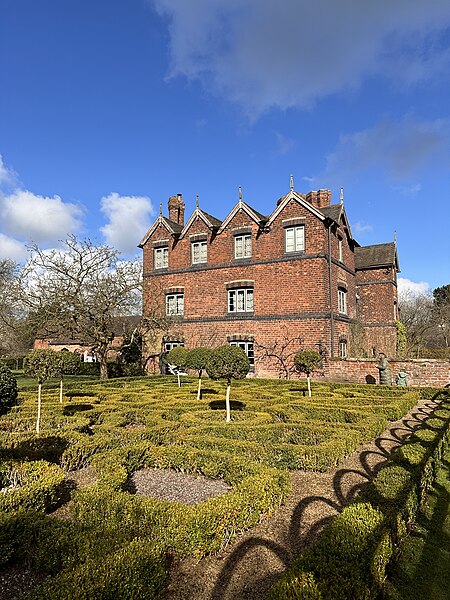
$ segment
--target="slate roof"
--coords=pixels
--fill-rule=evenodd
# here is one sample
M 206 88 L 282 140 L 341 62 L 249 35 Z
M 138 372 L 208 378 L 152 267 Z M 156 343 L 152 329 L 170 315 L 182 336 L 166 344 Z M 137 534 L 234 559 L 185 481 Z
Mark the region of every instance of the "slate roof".
M 206 218 L 210 221 L 213 226 L 218 228 L 221 226 L 222 222 L 222 221 L 211 215 L 205 211 L 201 209 L 199 209 Z
M 179 233 L 182 231 L 183 227 L 183 226 L 173 221 L 166 217 L 162 216 L 162 220 L 164 220 L 172 229 L 175 233 Z
M 341 204 L 333 204 L 335 205 L 330 205 L 319 209 L 324 215 L 324 216 L 329 218 L 336 222 L 337 223 L 339 223 L 343 207 L 343 205 Z
M 400 271 L 395 242 L 391 242 L 389 243 L 379 244 L 355 248 L 355 269 L 359 270 L 382 267 L 395 266 L 398 272 Z

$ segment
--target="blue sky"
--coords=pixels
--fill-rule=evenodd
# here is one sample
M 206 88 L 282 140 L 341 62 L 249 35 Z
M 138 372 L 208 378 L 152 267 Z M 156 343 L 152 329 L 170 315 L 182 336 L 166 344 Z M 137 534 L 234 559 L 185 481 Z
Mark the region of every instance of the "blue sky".
M 358 0 L 315 0 L 126 0 L 0 0 L 0 156 L 0 256 L 24 260 L 24 243 L 33 241 L 44 247 L 54 247 L 70 232 L 114 245 L 130 257 L 163 202 L 165 211 L 168 196 L 182 192 L 189 214 L 199 193 L 201 208 L 223 219 L 237 201 L 240 184 L 245 200 L 259 212 L 270 214 L 278 198 L 289 190 L 289 174 L 293 173 L 297 192 L 329 187 L 337 203 L 340 186 L 344 187 L 346 209 L 355 237 L 361 245 L 391 241 L 396 230 L 403 283 L 422 290 L 450 283 L 449 207 L 450 203 L 450 4 L 447 0 L 362 2 Z

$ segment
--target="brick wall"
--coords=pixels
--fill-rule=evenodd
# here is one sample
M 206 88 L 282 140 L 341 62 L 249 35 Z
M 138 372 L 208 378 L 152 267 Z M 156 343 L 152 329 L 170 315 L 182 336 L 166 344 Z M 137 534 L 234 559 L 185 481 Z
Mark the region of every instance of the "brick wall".
M 450 383 L 450 361 L 444 361 L 428 359 L 413 359 L 408 361 L 402 360 L 388 360 L 392 371 L 394 381 L 397 374 L 400 370 L 404 370 L 408 375 L 408 385 L 421 386 L 442 387 Z M 323 375 L 317 378 L 321 380 L 340 381 L 346 381 L 356 383 L 378 383 L 379 380 L 377 368 L 378 360 L 374 359 L 349 359 L 344 361 L 340 360 L 331 361 L 327 361 L 324 365 Z

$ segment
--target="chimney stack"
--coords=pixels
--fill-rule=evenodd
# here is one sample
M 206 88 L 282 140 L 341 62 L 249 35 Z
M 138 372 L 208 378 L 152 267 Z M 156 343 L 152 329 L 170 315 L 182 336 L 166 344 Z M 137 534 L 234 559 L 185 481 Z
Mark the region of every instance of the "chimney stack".
M 182 198 L 182 194 L 178 194 L 175 196 L 171 196 L 168 201 L 169 219 L 180 225 L 184 226 L 184 216 L 185 206 L 184 202 Z
M 313 191 L 306 193 L 306 200 L 315 207 L 319 209 L 324 208 L 322 207 L 330 206 L 331 200 L 331 190 L 320 189 L 322 190 Z

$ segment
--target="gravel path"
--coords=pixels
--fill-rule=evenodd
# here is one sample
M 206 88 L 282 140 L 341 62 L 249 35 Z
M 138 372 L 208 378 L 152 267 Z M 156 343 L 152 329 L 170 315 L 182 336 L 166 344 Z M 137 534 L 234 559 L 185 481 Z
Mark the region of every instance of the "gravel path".
M 179 501 L 185 504 L 195 504 L 204 500 L 224 494 L 232 488 L 228 485 L 223 482 L 223 481 L 201 476 L 176 472 L 172 470 L 164 470 L 153 468 L 146 468 L 136 471 L 128 481 L 127 490 L 138 495 L 155 497 L 159 499 L 171 501 Z
M 323 473 L 296 471 L 291 473 L 292 489 L 286 503 L 271 517 L 262 521 L 259 525 L 239 536 L 221 553 L 198 561 L 190 558 L 174 562 L 170 572 L 164 600 L 263 600 L 270 588 L 300 552 L 313 542 L 335 514 L 352 501 L 390 455 L 438 405 L 431 401 L 421 401 L 401 420 L 394 422 L 373 442 L 364 445 L 340 463 L 336 469 Z

